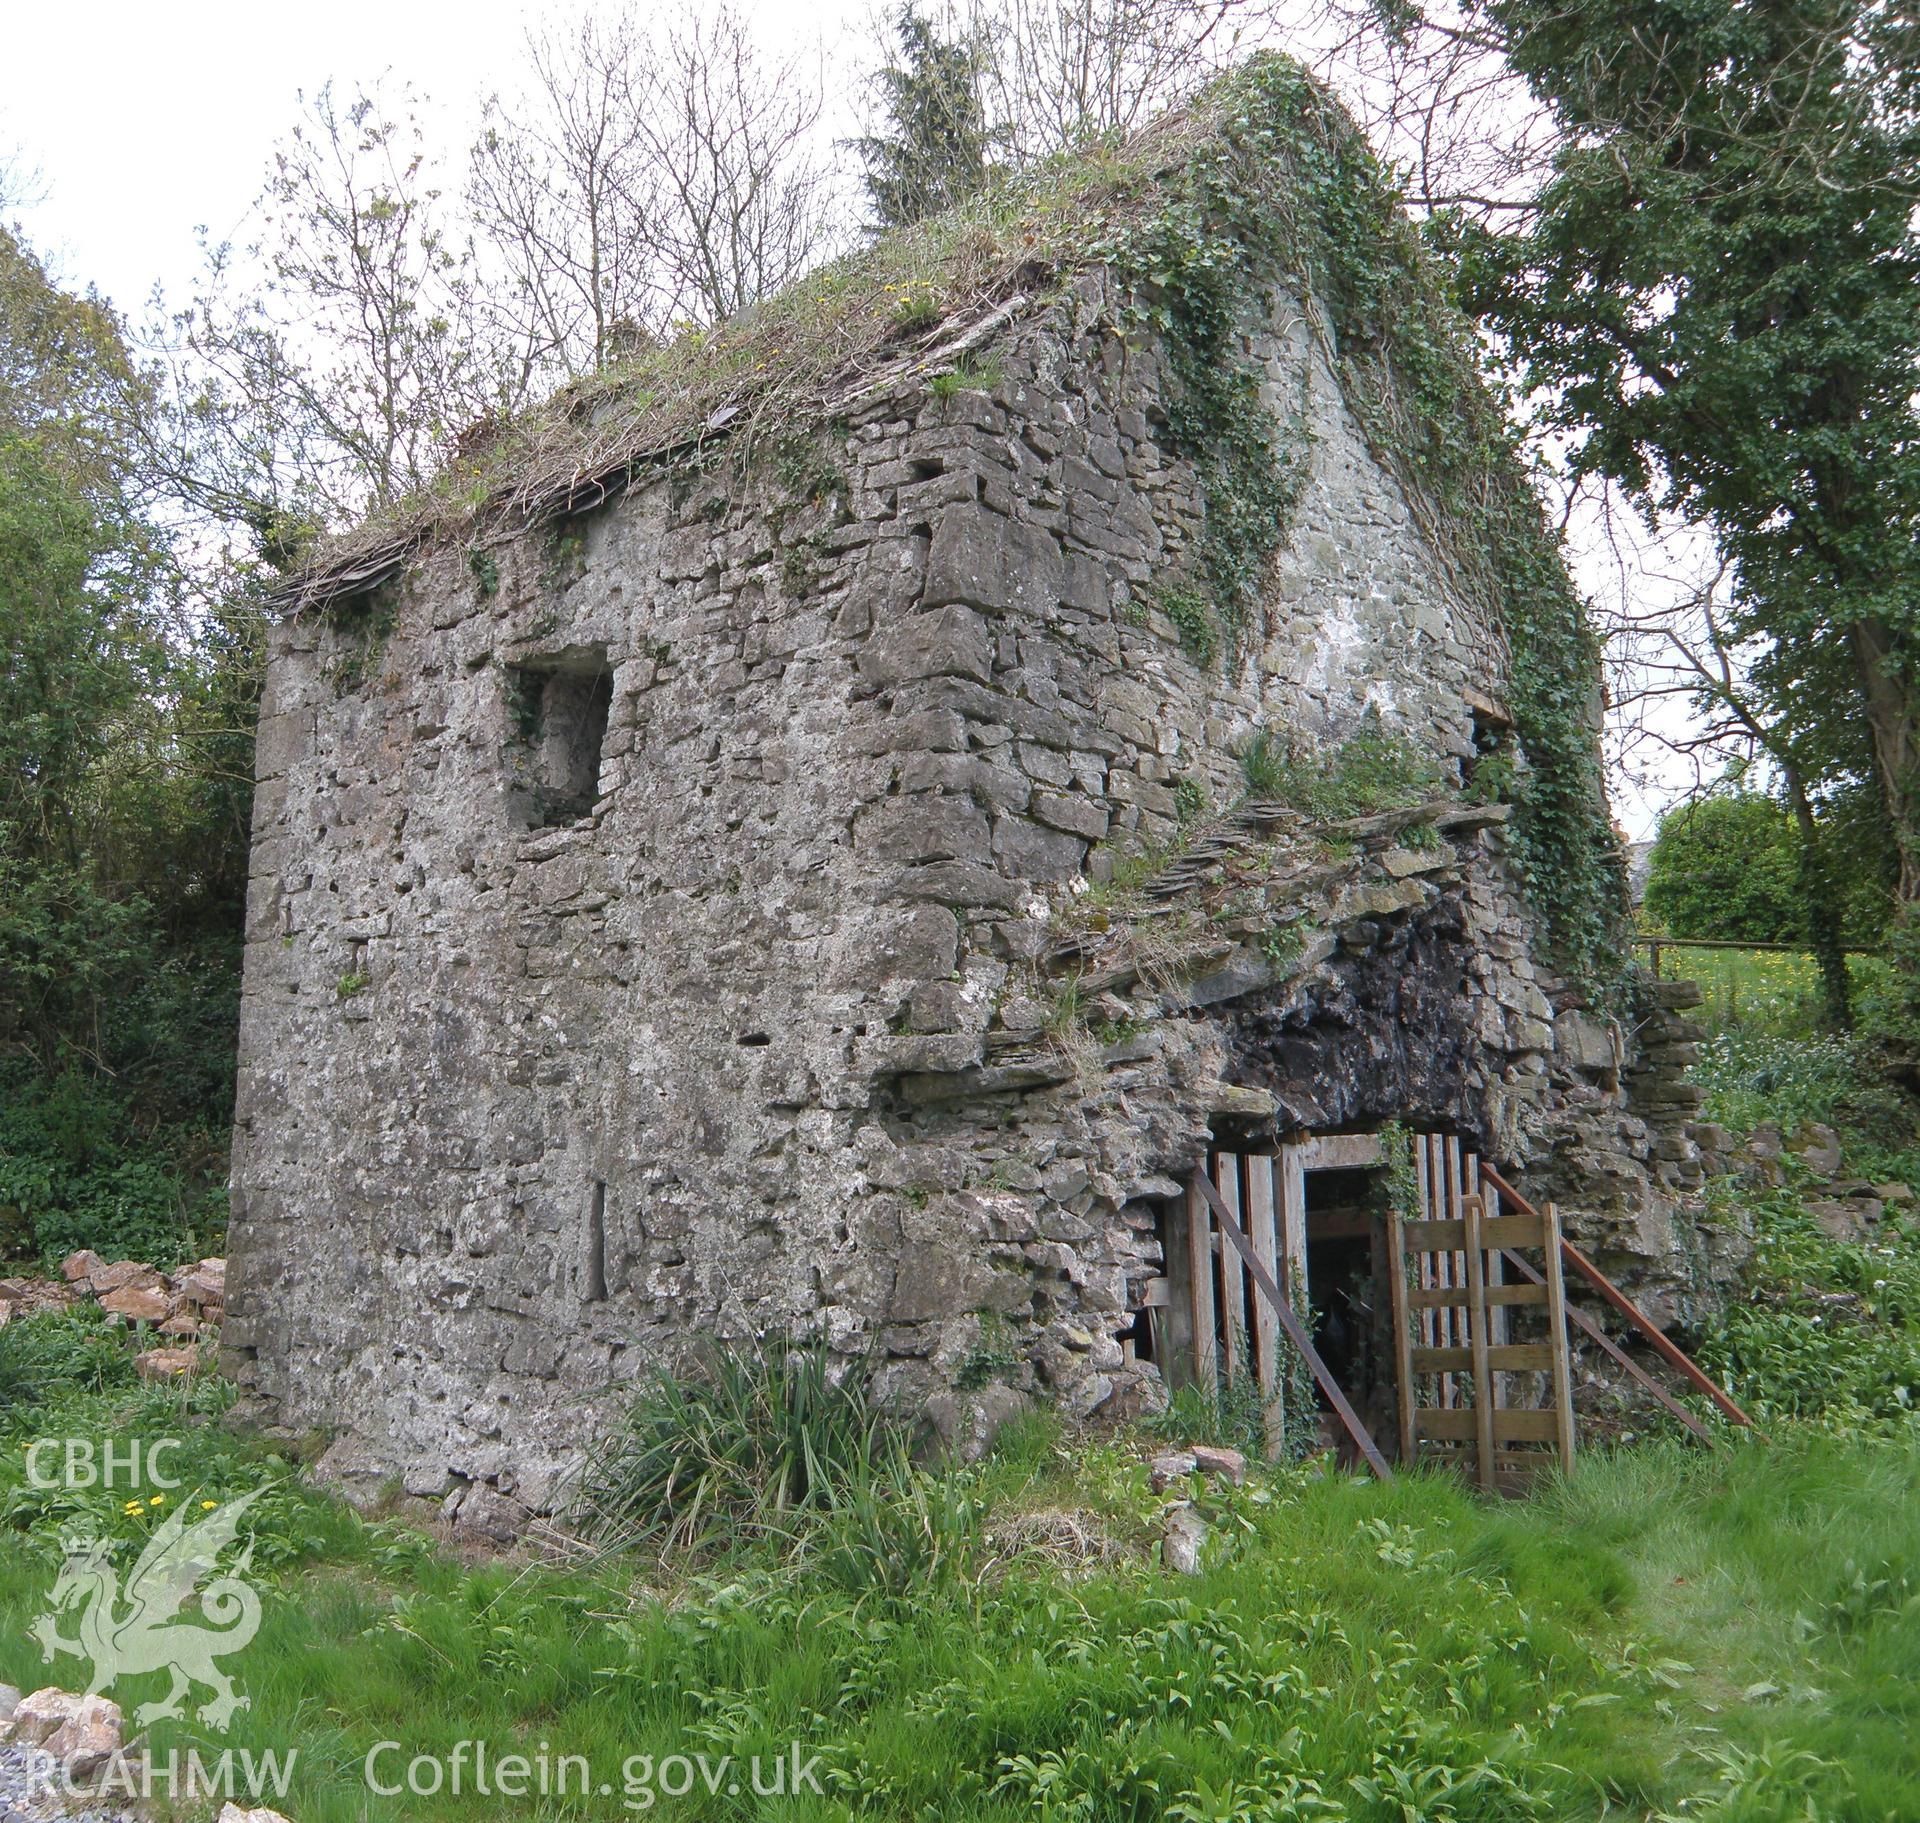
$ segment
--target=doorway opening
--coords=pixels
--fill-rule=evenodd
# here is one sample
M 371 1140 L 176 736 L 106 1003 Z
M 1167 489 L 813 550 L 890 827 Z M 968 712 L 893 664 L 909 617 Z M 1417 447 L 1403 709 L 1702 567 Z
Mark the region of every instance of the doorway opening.
M 1240 1408 L 1258 1396 L 1269 1454 L 1341 1444 L 1346 1435 L 1287 1335 L 1261 1282 L 1262 1272 L 1289 1302 L 1342 1391 L 1377 1437 L 1392 1438 L 1395 1388 L 1385 1225 L 1387 1198 L 1383 1147 L 1378 1135 L 1341 1133 L 1246 1150 L 1217 1146 L 1209 1155 L 1205 1173 L 1247 1246 L 1243 1253 L 1200 1190 L 1162 1205 L 1161 1237 L 1166 1274 L 1143 1290 L 1143 1312 L 1152 1333 L 1151 1352 L 1172 1390 L 1188 1385 Z

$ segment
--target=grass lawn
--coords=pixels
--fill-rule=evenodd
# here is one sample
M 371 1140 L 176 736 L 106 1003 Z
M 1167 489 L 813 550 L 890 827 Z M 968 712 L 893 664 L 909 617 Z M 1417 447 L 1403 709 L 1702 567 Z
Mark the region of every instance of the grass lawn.
M 1694 980 L 1703 991 L 1703 1006 L 1695 1016 L 1716 1033 L 1739 1028 L 1748 1035 L 1800 1036 L 1813 1034 L 1819 1027 L 1820 995 L 1818 971 L 1812 953 L 1689 946 L 1662 950 L 1661 976 Z M 1871 995 L 1884 978 L 1886 965 L 1878 956 L 1854 955 L 1847 958 L 1855 996 Z M 1636 949 L 1635 956 L 1644 963 L 1649 958 L 1645 949 Z
M 1664 1441 L 1584 1461 L 1575 1477 L 1525 1504 L 1487 1505 L 1441 1479 L 1404 1478 L 1392 1488 L 1295 1469 L 1209 1496 L 1216 1559 L 1200 1578 L 1172 1578 L 1138 1554 L 1090 1569 L 1048 1544 L 1065 1530 L 1027 1517 L 1072 1508 L 1084 1528 L 1141 1548 L 1158 1524 L 1137 1442 L 1074 1446 L 1036 1422 L 982 1469 L 942 1479 L 978 1518 L 971 1554 L 904 1598 L 846 1588 L 828 1559 L 751 1547 L 694 1575 L 627 1558 L 574 1569 L 505 1561 L 463 1566 L 397 1526 L 369 1524 L 285 1479 L 254 1508 L 268 1602 L 261 1634 L 230 1665 L 251 1701 L 227 1737 L 159 1723 L 153 1742 L 300 1750 L 281 1808 L 303 1823 L 356 1818 L 615 1817 L 652 1795 L 661 1814 L 708 1818 L 1354 1819 L 1358 1823 L 1540 1818 L 1909 1819 L 1920 1815 L 1920 1440 L 1902 1434 L 1840 1439 L 1806 1426 L 1716 1452 Z M 0 1592 L 0 1679 L 31 1688 L 54 1677 L 25 1630 L 44 1611 L 59 1524 L 85 1516 L 133 1545 L 164 1512 L 107 1495 L 42 1495 L 26 1485 L 22 1443 L 38 1435 L 188 1436 L 182 1500 L 227 1496 L 284 1466 L 177 1398 L 111 1386 L 10 1408 L 0 1518 L 14 1527 Z M 406 1759 L 477 1739 L 501 1753 L 583 1754 L 608 1796 L 373 1795 L 361 1769 L 378 1742 L 402 1743 L 374 1763 L 382 1784 L 402 1781 Z M 821 1791 L 760 1798 L 735 1771 L 759 1753 L 762 1784 L 796 1741 Z M 734 1756 L 717 1789 L 671 1799 L 672 1755 Z

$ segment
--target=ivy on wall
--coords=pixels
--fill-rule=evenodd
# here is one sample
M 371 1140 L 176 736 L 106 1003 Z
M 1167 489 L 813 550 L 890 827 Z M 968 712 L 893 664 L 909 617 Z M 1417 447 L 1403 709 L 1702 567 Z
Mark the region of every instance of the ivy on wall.
M 1375 455 L 1401 482 L 1417 516 L 1463 592 L 1483 603 L 1509 639 L 1511 706 L 1524 762 L 1514 777 L 1516 859 L 1560 961 L 1588 990 L 1605 991 L 1622 975 L 1628 899 L 1623 855 L 1607 818 L 1598 744 L 1598 646 L 1508 425 L 1488 391 L 1474 355 L 1472 334 L 1390 180 L 1351 121 L 1304 71 L 1284 57 L 1262 54 L 1219 83 L 1195 109 L 1207 117 L 1187 140 L 1184 163 L 1159 175 L 1152 207 L 1111 229 L 1095 250 L 1133 290 L 1137 318 L 1160 336 L 1172 377 L 1171 428 L 1175 446 L 1197 466 L 1207 505 L 1198 568 L 1227 649 L 1238 650 L 1255 623 L 1267 577 L 1306 477 L 1305 415 L 1290 435 L 1262 394 L 1266 375 L 1248 351 L 1247 331 L 1270 316 L 1275 291 L 1288 289 L 1324 312 L 1343 388 Z M 1180 623 L 1184 639 L 1204 663 L 1214 643 Z

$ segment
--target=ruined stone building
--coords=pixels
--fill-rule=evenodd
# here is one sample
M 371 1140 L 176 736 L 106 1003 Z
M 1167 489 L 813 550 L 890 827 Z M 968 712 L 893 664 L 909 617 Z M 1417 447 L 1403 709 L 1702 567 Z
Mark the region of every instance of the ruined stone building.
M 1194 1168 L 1222 1147 L 1258 1157 L 1289 1138 L 1407 1128 L 1451 1135 L 1560 1200 L 1574 1229 L 1665 1312 L 1686 1309 L 1726 1240 L 1696 1222 L 1685 1030 L 1607 983 L 1606 928 L 1621 891 L 1593 758 L 1591 657 L 1562 575 L 1475 384 L 1411 369 L 1407 324 L 1446 325 L 1405 222 L 1382 204 L 1366 241 L 1335 243 L 1328 184 L 1378 198 L 1381 183 L 1342 120 L 1291 67 L 1267 60 L 1085 178 L 1049 174 L 990 213 L 894 237 L 758 315 L 567 393 L 534 424 L 456 458 L 446 498 L 323 553 L 275 624 L 259 735 L 226 1347 L 254 1409 L 286 1427 L 332 1432 L 331 1470 L 432 1495 L 481 1489 L 539 1506 L 636 1377 L 718 1340 L 818 1336 L 895 1399 L 965 1433 L 1032 1396 L 1094 1418 L 1152 1403 L 1178 1338 L 1153 1321 Z M 1501 572 L 1523 521 L 1536 544 L 1525 587 Z

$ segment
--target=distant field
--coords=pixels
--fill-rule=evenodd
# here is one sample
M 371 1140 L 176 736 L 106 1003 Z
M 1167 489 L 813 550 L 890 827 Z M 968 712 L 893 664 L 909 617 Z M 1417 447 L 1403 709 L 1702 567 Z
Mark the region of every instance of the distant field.
M 1817 967 L 1811 953 L 1717 948 L 1675 947 L 1661 950 L 1659 972 L 1664 979 L 1694 979 L 1703 989 L 1704 1004 L 1697 1016 L 1711 1029 L 1762 1028 L 1785 1035 L 1812 1033 L 1818 1026 L 1819 988 Z M 1884 965 L 1877 957 L 1858 955 L 1848 958 L 1856 992 L 1870 991 Z M 1644 964 L 1651 960 L 1648 948 L 1639 944 L 1633 954 Z

